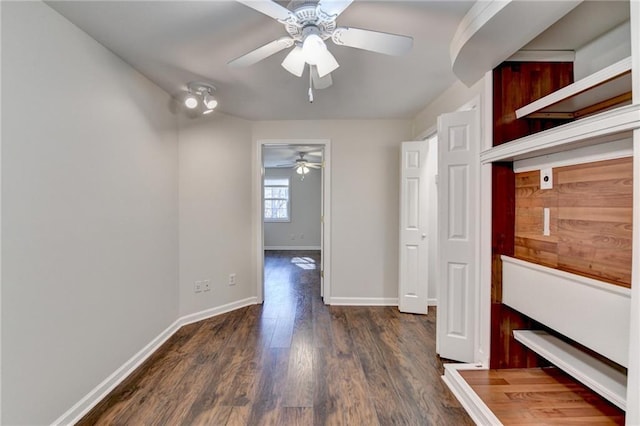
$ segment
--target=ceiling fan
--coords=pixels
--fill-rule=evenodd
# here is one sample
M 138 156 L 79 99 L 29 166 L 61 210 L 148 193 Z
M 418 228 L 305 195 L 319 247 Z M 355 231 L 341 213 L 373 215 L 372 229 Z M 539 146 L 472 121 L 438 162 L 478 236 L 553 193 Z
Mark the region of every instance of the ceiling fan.
M 230 66 L 242 67 L 252 65 L 286 48 L 294 47 L 285 58 L 282 65 L 286 70 L 299 77 L 303 74 L 306 64 L 310 65 L 310 78 L 315 88 L 325 88 L 331 85 L 331 72 L 340 66 L 325 44 L 325 40 L 331 38 L 334 44 L 356 48 L 389 55 L 398 56 L 406 53 L 411 49 L 413 42 L 412 37 L 349 27 L 337 27 L 336 19 L 354 0 L 292 0 L 286 8 L 270 0 L 235 0 L 274 19 L 284 25 L 288 35 L 275 40 L 229 62 Z
M 305 152 L 298 152 L 299 157 L 293 163 L 281 164 L 276 167 L 291 167 L 295 170 L 297 174 L 303 175 L 303 176 L 310 172 L 310 169 L 317 169 L 322 167 L 322 163 L 317 163 L 311 162 L 305 159 Z

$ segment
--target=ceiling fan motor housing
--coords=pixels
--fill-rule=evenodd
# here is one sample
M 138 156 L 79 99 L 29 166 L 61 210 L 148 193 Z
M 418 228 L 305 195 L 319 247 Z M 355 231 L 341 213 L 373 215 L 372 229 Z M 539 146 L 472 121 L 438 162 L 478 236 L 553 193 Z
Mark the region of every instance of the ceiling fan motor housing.
M 297 41 L 303 41 L 308 32 L 308 28 L 315 28 L 314 33 L 317 29 L 317 34 L 324 40 L 330 38 L 336 27 L 335 17 L 329 16 L 317 7 L 317 1 L 307 0 L 292 0 L 288 7 L 296 17 L 296 21 L 287 21 L 283 22 L 288 33 L 291 37 Z

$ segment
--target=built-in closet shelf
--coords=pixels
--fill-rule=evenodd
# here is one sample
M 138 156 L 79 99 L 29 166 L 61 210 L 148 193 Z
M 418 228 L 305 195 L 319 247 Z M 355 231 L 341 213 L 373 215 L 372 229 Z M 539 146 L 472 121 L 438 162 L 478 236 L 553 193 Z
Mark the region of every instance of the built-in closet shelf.
M 617 406 L 624 410 L 626 409 L 626 390 L 627 376 L 620 371 L 544 331 L 536 330 L 513 330 L 514 338 L 561 369 Z
M 483 164 L 500 161 L 513 161 L 546 155 L 582 147 L 595 145 L 631 137 L 631 131 L 640 127 L 640 104 L 633 104 L 603 112 L 506 143 L 481 152 L 480 159 Z
M 575 119 L 619 105 L 631 103 L 632 82 L 631 77 L 631 57 L 628 57 L 601 70 L 535 101 L 516 110 L 516 118 L 540 118 Z

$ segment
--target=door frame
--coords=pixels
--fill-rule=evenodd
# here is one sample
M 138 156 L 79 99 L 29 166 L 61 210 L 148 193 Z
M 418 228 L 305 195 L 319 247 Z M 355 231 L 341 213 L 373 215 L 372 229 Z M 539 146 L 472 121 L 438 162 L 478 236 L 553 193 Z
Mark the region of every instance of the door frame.
M 263 181 L 264 177 L 263 156 L 263 148 L 271 146 L 316 145 L 323 148 L 322 186 L 324 190 L 322 194 L 322 207 L 321 218 L 324 228 L 322 233 L 323 237 L 321 255 L 321 271 L 324 275 L 322 280 L 323 284 L 322 291 L 324 303 L 330 305 L 331 297 L 331 238 L 330 204 L 331 198 L 330 194 L 331 186 L 330 150 L 331 144 L 329 139 L 258 139 L 254 145 L 253 177 L 252 181 L 253 191 L 253 219 L 254 241 L 256 264 L 256 299 L 259 304 L 264 303 L 264 234 L 263 211 Z

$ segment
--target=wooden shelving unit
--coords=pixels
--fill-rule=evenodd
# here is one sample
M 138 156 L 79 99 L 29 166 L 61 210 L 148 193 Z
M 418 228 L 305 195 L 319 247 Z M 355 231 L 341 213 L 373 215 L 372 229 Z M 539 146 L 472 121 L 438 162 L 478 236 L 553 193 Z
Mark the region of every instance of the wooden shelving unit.
M 599 71 L 516 110 L 516 118 L 576 119 L 617 106 L 631 104 L 631 57 L 627 57 Z

